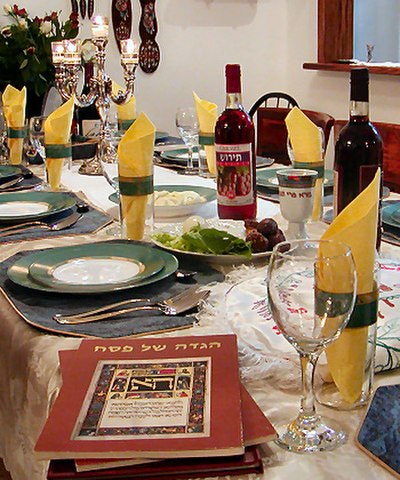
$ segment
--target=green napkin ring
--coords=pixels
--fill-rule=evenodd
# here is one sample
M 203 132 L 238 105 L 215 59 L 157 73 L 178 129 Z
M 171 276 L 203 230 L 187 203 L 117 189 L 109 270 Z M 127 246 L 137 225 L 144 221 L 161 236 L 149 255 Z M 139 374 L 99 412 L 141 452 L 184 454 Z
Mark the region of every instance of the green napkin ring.
M 298 162 L 294 161 L 293 164 L 294 168 L 305 169 L 309 169 L 316 170 L 318 173 L 318 178 L 324 178 L 324 162 Z
M 13 138 L 15 139 L 22 138 L 22 139 L 26 137 L 28 132 L 28 130 L 26 126 L 22 126 L 24 127 L 8 127 L 7 130 L 7 134 L 8 138 Z
M 67 158 L 72 156 L 72 148 L 71 143 L 67 143 L 69 144 L 46 144 L 45 147 L 46 157 L 49 158 Z
M 118 129 L 124 131 L 128 130 L 131 125 L 135 122 L 135 119 L 130 119 L 126 120 L 118 120 Z
M 119 176 L 119 190 L 121 195 L 133 196 L 148 195 L 154 193 L 154 188 L 153 177 L 151 174 L 150 176 L 138 177 L 127 177 Z
M 204 146 L 207 145 L 214 145 L 215 143 L 215 135 L 212 133 L 210 133 L 200 132 L 199 137 L 199 143 Z

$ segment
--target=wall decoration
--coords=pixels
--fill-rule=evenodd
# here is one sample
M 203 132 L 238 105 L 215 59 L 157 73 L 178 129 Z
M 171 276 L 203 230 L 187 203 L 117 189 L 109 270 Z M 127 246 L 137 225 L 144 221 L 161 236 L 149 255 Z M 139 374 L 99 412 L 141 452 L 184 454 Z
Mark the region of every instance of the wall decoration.
M 155 7 L 156 0 L 140 0 L 142 10 L 139 28 L 139 32 L 141 39 L 141 43 L 139 51 L 139 64 L 142 70 L 146 73 L 153 73 L 158 67 L 160 60 L 160 49 L 155 39 L 158 30 Z
M 130 38 L 132 26 L 132 9 L 131 0 L 112 0 L 112 22 L 113 26 L 114 34 L 118 48 L 120 49 L 120 40 L 126 39 Z

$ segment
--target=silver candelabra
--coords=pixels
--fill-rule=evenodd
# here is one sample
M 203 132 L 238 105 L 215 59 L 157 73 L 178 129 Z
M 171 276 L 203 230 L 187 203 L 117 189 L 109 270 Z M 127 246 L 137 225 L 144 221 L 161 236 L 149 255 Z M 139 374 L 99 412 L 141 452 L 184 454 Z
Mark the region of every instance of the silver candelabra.
M 92 20 L 92 42 L 95 47 L 95 61 L 96 67 L 93 75 L 89 82 L 89 90 L 87 94 L 78 93 L 79 74 L 81 69 L 81 41 L 78 39 L 52 43 L 52 59 L 56 69 L 56 86 L 62 97 L 67 100 L 73 95 L 75 96 L 75 104 L 81 108 L 95 104 L 100 118 L 100 124 L 99 141 L 96 156 L 85 161 L 79 169 L 79 173 L 89 175 L 102 175 L 100 157 L 112 155 L 112 148 L 109 141 L 108 115 L 111 105 L 111 101 L 118 105 L 126 104 L 133 95 L 136 70 L 139 58 L 137 47 L 132 39 L 121 40 L 121 63 L 124 75 L 125 91 L 119 90 L 116 95 L 112 93 L 112 80 L 105 72 L 106 47 L 108 43 L 108 33 L 109 29 L 107 17 L 95 16 Z

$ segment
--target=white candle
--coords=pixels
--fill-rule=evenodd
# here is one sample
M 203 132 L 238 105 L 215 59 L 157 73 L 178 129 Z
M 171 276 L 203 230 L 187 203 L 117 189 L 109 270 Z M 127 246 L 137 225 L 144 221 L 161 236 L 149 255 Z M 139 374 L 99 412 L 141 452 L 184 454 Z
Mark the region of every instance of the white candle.
M 92 20 L 92 36 L 96 38 L 108 38 L 109 28 L 108 22 L 108 18 L 104 16 L 95 16 Z
M 122 61 L 126 64 L 138 64 L 139 59 L 138 50 L 138 45 L 131 39 L 125 39 L 120 41 L 121 49 L 121 55 Z
M 64 40 L 63 44 L 64 48 L 64 57 L 65 63 L 72 65 L 79 65 L 81 62 L 81 56 L 80 51 L 81 41 L 79 40 Z
M 58 65 L 62 63 L 64 60 L 64 46 L 62 41 L 55 41 L 51 43 L 52 59 L 54 65 Z

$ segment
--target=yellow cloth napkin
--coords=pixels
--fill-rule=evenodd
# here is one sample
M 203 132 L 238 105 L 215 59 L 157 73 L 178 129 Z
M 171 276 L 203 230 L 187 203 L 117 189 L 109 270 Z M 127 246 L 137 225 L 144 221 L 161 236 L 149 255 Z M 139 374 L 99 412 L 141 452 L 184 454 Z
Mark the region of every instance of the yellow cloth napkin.
M 133 94 L 129 101 L 125 104 L 115 106 L 117 107 L 118 121 L 122 123 L 128 121 L 133 121 L 136 117 L 136 99 Z M 119 90 L 125 90 L 113 80 L 112 85 L 112 91 L 115 96 Z M 124 129 L 123 126 L 122 124 L 122 129 Z
M 210 137 L 210 141 L 214 142 L 215 125 L 217 120 L 217 105 L 208 101 L 199 98 L 197 94 L 193 91 L 193 95 L 200 128 L 200 136 Z M 211 174 L 216 175 L 216 165 L 215 148 L 213 144 L 204 146 L 206 154 L 207 164 L 209 170 Z
M 11 85 L 7 85 L 2 96 L 2 98 L 5 120 L 9 129 L 20 129 L 24 128 L 25 124 L 26 92 L 26 88 L 24 86 L 20 91 Z M 9 133 L 8 144 L 10 155 L 10 164 L 17 164 L 21 163 L 23 150 L 24 135 L 20 138 L 11 138 L 12 133 Z
M 313 207 L 312 218 L 314 220 L 320 219 L 322 211 L 323 182 L 324 180 L 324 159 L 322 154 L 321 135 L 319 128 L 296 106 L 286 116 L 285 121 L 288 131 L 288 136 L 292 147 L 295 160 L 295 168 L 308 168 L 315 169 L 320 173 L 315 186 L 315 198 Z
M 373 180 L 334 220 L 322 237 L 323 240 L 331 239 L 348 244 L 351 248 L 356 266 L 357 276 L 357 296 L 368 294 L 375 299 L 377 292 L 374 275 L 380 183 L 380 170 L 378 170 Z M 352 404 L 358 400 L 362 391 L 362 387 L 367 350 L 368 338 L 368 326 L 345 328 L 337 340 L 326 349 L 329 370 L 338 389 L 344 400 Z
M 64 159 L 71 156 L 70 149 L 70 143 L 71 129 L 73 117 L 74 105 L 74 98 L 73 95 L 70 99 L 51 113 L 46 120 L 44 125 L 45 131 L 46 159 L 47 180 L 53 190 L 58 190 L 60 185 L 62 168 L 64 163 Z M 55 146 L 59 146 L 59 153 L 55 152 L 57 149 L 48 150 L 49 146 Z
M 127 239 L 141 240 L 144 235 L 146 212 L 149 197 L 153 192 L 153 157 L 156 128 L 144 113 L 140 113 L 136 120 L 126 132 L 122 138 L 118 147 L 119 179 L 121 211 L 126 227 Z

